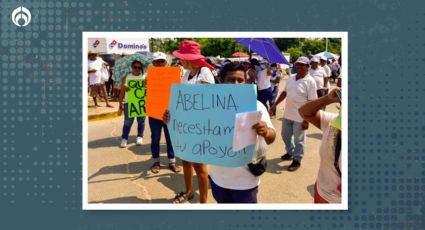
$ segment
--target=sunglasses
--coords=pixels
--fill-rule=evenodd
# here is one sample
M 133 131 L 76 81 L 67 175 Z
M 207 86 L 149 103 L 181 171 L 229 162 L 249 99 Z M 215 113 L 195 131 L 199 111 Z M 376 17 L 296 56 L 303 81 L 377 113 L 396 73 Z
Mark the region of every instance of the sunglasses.
M 142 67 L 140 66 L 132 66 L 132 69 L 140 69 L 141 71 Z

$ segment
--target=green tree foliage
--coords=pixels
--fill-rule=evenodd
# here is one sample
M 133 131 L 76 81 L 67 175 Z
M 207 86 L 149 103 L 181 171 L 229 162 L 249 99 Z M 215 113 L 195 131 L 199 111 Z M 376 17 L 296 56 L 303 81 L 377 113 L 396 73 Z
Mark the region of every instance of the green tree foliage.
M 168 53 L 171 53 L 179 48 L 179 43 L 184 40 L 193 40 L 197 42 L 201 45 L 201 51 L 202 55 L 207 56 L 214 56 L 229 57 L 235 52 L 243 52 L 248 53 L 248 49 L 238 43 L 232 38 L 181 38 L 171 39 L 167 38 L 161 39 L 152 38 L 150 41 L 151 51 L 153 52 L 160 51 Z
M 303 40 L 303 38 L 275 38 L 272 40 L 274 40 L 278 48 L 282 51 L 286 51 L 290 48 L 295 47 L 299 47 L 301 44 Z
M 171 53 L 179 48 L 179 43 L 184 40 L 193 40 L 199 43 L 202 49 L 201 51 L 204 56 L 213 56 L 230 57 L 235 52 L 242 52 L 249 53 L 248 49 L 242 45 L 238 43 L 232 38 L 177 38 L 173 39 L 167 38 L 154 38 L 150 39 L 151 52 L 161 51 L 167 53 Z M 279 50 L 290 54 L 292 63 L 300 56 L 307 56 L 325 51 L 326 45 L 326 38 L 275 38 L 274 40 Z M 328 38 L 328 52 L 336 54 L 340 54 L 341 50 L 341 38 Z
M 325 51 L 325 39 L 306 39 L 302 44 L 301 48 L 303 52 L 304 55 L 307 56 L 315 54 L 320 52 Z
M 326 38 L 274 38 L 275 42 L 279 49 L 291 55 L 291 61 L 294 62 L 298 57 L 303 56 L 307 56 L 322 52 L 326 50 Z M 328 38 L 328 52 L 336 54 L 340 54 L 341 50 L 341 38 Z
M 290 55 L 291 60 L 289 60 L 287 61 L 294 62 L 299 58 L 297 57 L 303 56 L 303 53 L 301 49 L 299 48 L 301 47 L 291 47 L 286 50 L 286 53 L 289 53 Z
M 341 51 L 341 38 L 329 38 L 328 45 L 328 51 L 332 53 L 340 55 Z
M 219 55 L 222 57 L 230 57 L 232 53 L 233 54 L 235 50 L 236 44 L 235 40 L 232 38 L 198 38 L 194 40 L 197 41 L 201 46 L 201 51 L 204 56 L 215 56 Z
M 184 40 L 192 40 L 189 38 L 177 38 L 173 39 L 167 38 L 151 38 L 149 42 L 150 42 L 150 46 L 151 52 L 157 52 L 159 51 L 167 53 L 171 53 L 179 48 L 179 43 Z

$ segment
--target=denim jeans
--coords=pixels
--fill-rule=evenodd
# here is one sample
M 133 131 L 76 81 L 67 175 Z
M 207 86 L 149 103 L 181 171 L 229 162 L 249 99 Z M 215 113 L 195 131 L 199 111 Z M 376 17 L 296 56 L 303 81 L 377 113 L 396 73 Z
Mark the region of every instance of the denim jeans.
M 159 162 L 160 147 L 160 143 L 162 128 L 164 128 L 165 137 L 166 141 L 167 149 L 167 156 L 170 162 L 175 162 L 175 158 L 173 148 L 172 146 L 170 137 L 167 126 L 165 125 L 164 124 L 162 120 L 154 119 L 156 118 L 149 117 L 149 124 L 151 131 L 151 147 L 152 157 L 155 162 Z
M 128 115 L 128 105 L 126 102 L 124 105 L 124 122 L 122 134 L 122 139 L 124 139 L 128 140 L 129 135 L 131 128 L 132 125 L 134 121 L 134 118 L 129 118 Z M 145 118 L 147 117 L 137 117 L 137 124 L 138 122 L 137 129 L 137 136 L 139 137 L 143 137 L 144 130 L 145 126 Z
M 272 87 L 270 87 L 268 88 L 263 90 L 259 90 L 258 93 L 258 97 L 257 97 L 260 102 L 267 108 L 269 108 L 269 106 L 267 106 L 267 102 L 272 98 L 272 89 L 273 91 Z
M 296 160 L 300 161 L 303 157 L 304 153 L 305 137 L 305 130 L 302 129 L 302 122 L 298 122 L 290 120 L 283 118 L 282 125 L 282 130 L 281 132 L 282 138 L 285 144 L 287 153 L 291 155 L 295 161 Z
M 272 86 L 272 95 L 270 99 L 269 100 L 269 105 L 271 106 L 275 101 L 278 95 L 278 91 L 279 92 L 278 86 Z M 272 115 L 275 116 L 276 114 L 276 108 L 272 111 Z

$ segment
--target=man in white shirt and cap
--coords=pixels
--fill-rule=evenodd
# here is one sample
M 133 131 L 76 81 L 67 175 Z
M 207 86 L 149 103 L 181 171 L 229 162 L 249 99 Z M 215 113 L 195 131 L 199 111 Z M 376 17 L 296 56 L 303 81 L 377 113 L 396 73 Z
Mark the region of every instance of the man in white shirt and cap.
M 317 90 L 317 94 L 318 98 L 325 95 L 326 93 L 325 81 L 327 77 L 326 76 L 325 68 L 319 67 L 319 58 L 315 57 L 314 57 L 310 59 L 310 63 L 309 74 L 312 76 L 316 83 Z
M 286 153 L 280 158 L 283 160 L 293 160 L 291 164 L 288 168 L 288 171 L 296 171 L 301 165 L 301 161 L 304 155 L 305 135 L 306 137 L 305 130 L 308 129 L 308 122 L 303 119 L 297 110 L 308 101 L 317 99 L 316 84 L 315 80 L 310 76 L 308 72 L 310 61 L 307 57 L 299 57 L 295 63 L 296 70 L 296 74 L 292 74 L 288 79 L 284 91 L 279 96 L 275 103 L 270 107 L 269 114 L 281 102 L 286 98 L 285 110 L 284 111 L 282 123 L 282 131 L 281 135 L 286 147 Z
M 321 56 L 320 59 L 320 66 L 324 69 L 326 76 L 324 82 L 324 86 L 327 90 L 326 93 L 326 95 L 330 87 L 329 79 L 331 75 L 331 70 L 329 66 L 327 64 L 327 58 L 323 56 Z

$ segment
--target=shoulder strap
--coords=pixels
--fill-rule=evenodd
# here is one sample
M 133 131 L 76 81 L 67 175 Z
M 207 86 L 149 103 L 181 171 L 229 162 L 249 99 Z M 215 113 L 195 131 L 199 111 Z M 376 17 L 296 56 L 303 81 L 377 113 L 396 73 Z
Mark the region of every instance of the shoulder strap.
M 340 157 L 341 149 L 341 132 L 338 132 L 336 136 L 335 154 L 334 159 L 334 165 L 340 177 L 341 177 L 341 173 L 338 162 Z
M 203 67 L 201 67 L 198 71 L 196 75 L 196 83 L 198 80 L 198 78 L 201 71 Z
M 189 73 L 188 80 L 190 80 L 194 78 L 195 77 L 195 81 L 199 80 L 198 79 L 198 77 L 200 73 L 201 69 L 199 69 L 196 74 L 196 76 L 191 76 L 193 77 L 190 76 L 190 71 Z

